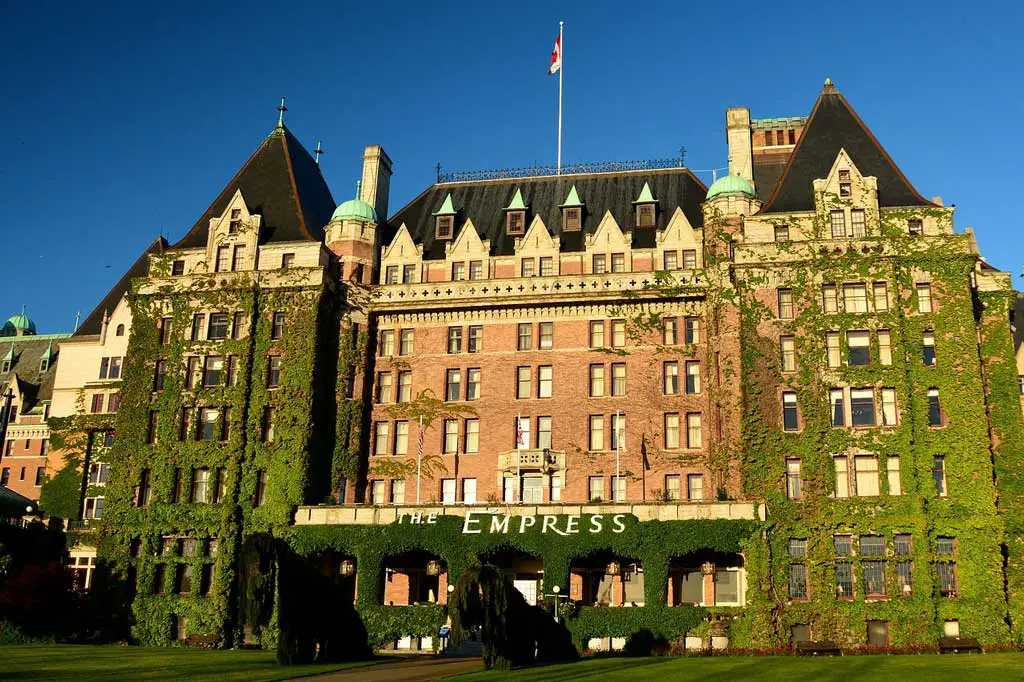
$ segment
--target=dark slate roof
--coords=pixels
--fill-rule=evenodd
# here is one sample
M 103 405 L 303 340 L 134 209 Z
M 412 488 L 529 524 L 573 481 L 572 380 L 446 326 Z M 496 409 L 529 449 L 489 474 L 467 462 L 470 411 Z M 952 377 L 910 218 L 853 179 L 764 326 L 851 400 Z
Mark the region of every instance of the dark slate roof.
M 162 253 L 168 246 L 167 241 L 161 236 L 154 240 L 92 311 L 75 331 L 73 336 L 82 336 L 97 335 L 101 333 L 102 321 L 105 313 L 111 313 L 128 290 L 133 278 L 148 276 L 149 255 Z
M 594 233 L 605 212 L 609 210 L 623 231 L 633 231 L 633 248 L 654 248 L 656 230 L 664 228 L 679 205 L 694 228 L 703 225 L 701 206 L 707 193 L 707 187 L 686 168 L 525 178 L 434 184 L 389 219 L 385 242 L 389 242 L 404 222 L 414 241 L 424 245 L 424 259 L 444 259 L 444 241 L 435 241 L 435 220 L 434 215 L 450 191 L 457 212 L 454 233 L 456 238 L 467 218 L 471 219 L 482 240 L 491 240 L 491 255 L 512 255 L 515 237 L 505 235 L 505 210 L 517 189 L 521 190 L 527 207 L 526 224 L 528 229 L 534 217 L 539 215 L 550 233 L 561 236 L 561 250 L 565 252 L 584 251 L 584 233 Z M 635 228 L 633 201 L 638 197 L 645 182 L 649 183 L 653 197 L 657 200 L 656 228 Z M 583 205 L 583 231 L 562 233 L 562 213 L 560 207 L 574 184 Z
M 1014 347 L 1015 353 L 1020 347 L 1022 342 L 1024 342 L 1024 293 L 1018 292 L 1012 311 L 1011 328 L 1013 335 Z
M 0 359 L 5 358 L 13 345 L 15 359 L 9 372 L 0 374 L 0 396 L 4 393 L 8 385 L 17 380 L 19 390 L 23 396 L 22 412 L 34 408 L 38 401 L 51 400 L 56 367 L 56 359 L 60 340 L 70 337 L 70 334 L 52 334 L 48 335 L 4 337 L 0 339 Z M 52 352 L 51 360 L 46 371 L 40 371 L 40 361 L 49 348 Z
M 763 202 L 767 201 L 771 196 L 786 166 L 788 156 L 782 158 L 776 157 L 759 161 L 755 157 L 753 167 L 753 177 L 757 198 Z
M 288 129 L 282 126 L 275 129 L 261 144 L 190 230 L 173 248 L 205 247 L 210 219 L 223 213 L 236 190 L 240 189 L 249 211 L 262 215 L 260 243 L 294 241 L 323 241 L 323 227 L 328 223 L 336 205 L 328 187 L 312 157 Z
M 20 518 L 28 513 L 27 508 L 38 510 L 38 504 L 5 486 L 0 486 L 0 519 Z
M 878 199 L 880 207 L 935 206 L 917 192 L 845 99 L 831 84 L 826 84 L 813 109 L 805 127 L 774 191 L 760 212 L 765 213 L 814 210 L 813 180 L 826 178 L 841 148 L 845 149 L 862 175 L 876 177 L 878 182 Z

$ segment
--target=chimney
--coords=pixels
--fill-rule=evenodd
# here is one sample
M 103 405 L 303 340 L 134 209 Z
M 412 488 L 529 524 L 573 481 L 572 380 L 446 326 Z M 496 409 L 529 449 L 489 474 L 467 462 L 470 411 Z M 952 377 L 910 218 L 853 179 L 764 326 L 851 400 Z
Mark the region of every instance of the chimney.
M 383 223 L 387 218 L 390 178 L 392 174 L 392 161 L 380 145 L 369 145 L 364 150 L 361 190 L 361 199 L 373 206 L 379 222 Z
M 741 176 L 753 184 L 752 169 L 752 147 L 749 109 L 745 107 L 728 108 L 726 114 L 727 124 L 728 158 L 729 174 Z

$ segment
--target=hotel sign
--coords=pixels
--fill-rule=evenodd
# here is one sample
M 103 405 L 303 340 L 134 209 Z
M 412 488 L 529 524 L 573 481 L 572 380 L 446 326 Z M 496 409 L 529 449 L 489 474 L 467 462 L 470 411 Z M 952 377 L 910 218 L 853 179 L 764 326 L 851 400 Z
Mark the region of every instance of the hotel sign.
M 462 530 L 462 534 L 523 534 L 529 529 L 535 528 L 545 534 L 549 533 L 565 536 L 583 533 L 597 534 L 607 530 L 616 534 L 624 532 L 626 527 L 624 520 L 631 516 L 626 514 L 606 515 L 602 514 L 584 515 L 577 514 L 561 515 L 524 515 L 518 516 L 489 512 L 466 510 Z M 397 524 L 430 525 L 436 524 L 438 514 L 434 512 L 427 513 L 416 512 L 409 514 L 400 514 Z

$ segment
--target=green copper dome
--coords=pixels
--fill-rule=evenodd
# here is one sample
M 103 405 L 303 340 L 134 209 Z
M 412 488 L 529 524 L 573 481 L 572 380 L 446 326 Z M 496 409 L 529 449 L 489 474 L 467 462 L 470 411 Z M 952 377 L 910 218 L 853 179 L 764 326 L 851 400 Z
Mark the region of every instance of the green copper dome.
M 36 334 L 36 327 L 34 323 L 25 313 L 24 308 L 22 312 L 9 318 L 3 326 L 3 332 L 9 334 L 13 334 L 17 332 L 32 334 Z
M 709 189 L 706 198 L 710 200 L 720 195 L 733 194 L 744 194 L 751 198 L 756 197 L 753 185 L 747 180 L 737 175 L 727 175 L 715 181 Z
M 331 221 L 344 220 L 357 220 L 368 222 L 377 223 L 377 217 L 374 208 L 369 204 L 359 199 L 350 199 L 339 205 L 332 215 Z

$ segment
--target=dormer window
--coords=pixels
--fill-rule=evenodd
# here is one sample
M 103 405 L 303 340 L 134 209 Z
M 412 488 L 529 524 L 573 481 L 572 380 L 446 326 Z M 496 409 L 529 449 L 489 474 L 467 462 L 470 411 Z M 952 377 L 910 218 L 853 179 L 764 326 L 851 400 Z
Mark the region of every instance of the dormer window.
M 915 236 L 919 236 L 923 234 L 923 224 L 922 220 L 918 219 L 909 219 L 908 222 L 908 230 L 910 235 Z
M 10 371 L 12 366 L 13 360 L 14 359 L 6 358 L 0 363 L 0 373 L 6 373 Z
M 506 222 L 507 234 L 512 235 L 522 235 L 525 231 L 525 210 L 513 210 L 507 212 Z
M 578 207 L 563 208 L 563 231 L 579 231 L 581 228 L 581 209 Z
M 241 222 L 240 213 L 241 215 L 241 209 L 232 209 L 228 229 L 228 234 L 233 235 L 238 233 Z
M 172 276 L 180 276 L 184 274 L 185 266 L 185 260 L 175 260 L 172 264 L 172 268 L 171 272 Z
M 654 204 L 638 204 L 636 207 L 636 227 L 655 227 L 655 208 Z
M 436 239 L 452 239 L 453 235 L 453 230 L 454 216 L 450 215 L 440 215 L 436 217 Z
M 838 171 L 839 181 L 839 191 L 840 197 L 850 197 L 852 194 L 850 179 L 850 171 L 847 169 L 841 169 Z
M 850 171 L 847 169 L 840 169 L 838 172 L 840 182 L 850 182 Z

